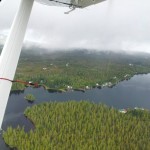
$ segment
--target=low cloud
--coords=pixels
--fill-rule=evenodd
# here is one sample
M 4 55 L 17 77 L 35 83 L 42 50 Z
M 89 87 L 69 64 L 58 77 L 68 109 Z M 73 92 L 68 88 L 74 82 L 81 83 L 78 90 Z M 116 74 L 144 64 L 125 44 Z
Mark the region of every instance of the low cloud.
M 125 0 L 109 0 L 94 6 L 89 7 L 85 9 L 78 9 L 68 15 L 64 15 L 65 11 L 69 10 L 68 8 L 44 6 L 35 2 L 29 23 L 24 42 L 25 47 L 36 46 L 48 49 L 62 49 L 81 48 L 101 50 L 126 51 L 141 51 L 150 52 L 150 32 L 149 28 L 150 24 L 150 18 L 148 14 L 150 13 L 149 4 L 150 6 L 150 0 Z M 4 10 L 0 10 L 0 19 L 5 21 L 2 23 L 0 23 L 0 35 L 1 35 L 10 28 L 14 15 L 18 7 L 19 0 L 16 0 L 15 3 L 6 1 L 3 6 L 10 8 L 10 14 Z M 7 18 L 1 15 L 1 11 L 2 12 L 7 15 Z

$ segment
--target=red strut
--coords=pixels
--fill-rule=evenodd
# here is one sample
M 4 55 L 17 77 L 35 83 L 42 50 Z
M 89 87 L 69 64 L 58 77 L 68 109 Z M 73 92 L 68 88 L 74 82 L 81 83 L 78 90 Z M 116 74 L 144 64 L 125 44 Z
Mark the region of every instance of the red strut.
M 5 78 L 0 78 L 0 80 L 5 80 L 9 81 L 13 83 L 14 82 L 21 83 L 27 85 L 31 85 L 37 87 L 38 87 L 38 83 L 31 83 L 19 80 L 12 80 Z

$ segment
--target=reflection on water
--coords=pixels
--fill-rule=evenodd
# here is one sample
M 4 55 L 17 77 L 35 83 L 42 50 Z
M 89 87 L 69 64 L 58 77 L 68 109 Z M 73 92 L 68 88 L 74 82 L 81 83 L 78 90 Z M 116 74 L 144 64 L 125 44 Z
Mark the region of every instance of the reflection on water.
M 145 108 L 150 109 L 150 74 L 146 75 L 137 75 L 132 78 L 128 81 L 124 81 L 119 83 L 119 84 L 112 88 L 107 88 L 97 89 L 97 88 L 83 92 L 75 91 L 74 92 L 58 93 L 55 92 L 53 93 L 47 91 L 42 88 L 37 89 L 35 88 L 28 88 L 24 91 L 19 92 L 19 91 L 14 92 L 16 93 L 11 93 L 9 99 L 4 119 L 3 124 L 3 130 L 5 130 L 9 126 L 17 127 L 17 125 L 24 126 L 26 131 L 28 131 L 32 128 L 33 129 L 34 128 L 32 123 L 23 115 L 23 113 L 26 108 L 26 107 L 30 106 L 44 102 L 55 101 L 59 101 L 78 100 L 76 101 L 84 100 L 88 100 L 97 103 L 103 103 L 108 105 L 119 109 L 122 108 L 128 108 L 141 107 Z M 31 93 L 36 97 L 36 101 L 33 103 L 28 103 L 24 98 L 24 96 L 29 93 Z M 2 150 L 8 150 L 8 147 L 6 147 L 1 137 L 0 138 L 0 145 Z
M 18 95 L 25 92 L 23 91 L 25 90 L 16 90 L 14 91 L 13 91 L 9 94 L 12 95 L 13 94 Z

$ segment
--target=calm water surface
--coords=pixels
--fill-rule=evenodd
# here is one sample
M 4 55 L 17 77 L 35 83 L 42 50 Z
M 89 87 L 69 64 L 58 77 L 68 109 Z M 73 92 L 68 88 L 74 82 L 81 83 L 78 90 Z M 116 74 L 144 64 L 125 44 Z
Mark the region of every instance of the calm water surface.
M 9 126 L 17 127 L 17 125 L 24 126 L 26 131 L 29 131 L 33 126 L 29 120 L 24 117 L 23 113 L 27 106 L 30 106 L 44 102 L 57 101 L 62 101 L 75 100 L 79 101 L 82 100 L 86 100 L 91 101 L 97 103 L 103 103 L 110 106 L 114 107 L 118 109 L 123 108 L 127 108 L 142 107 L 148 109 L 150 109 L 150 74 L 146 75 L 136 75 L 128 81 L 124 81 L 119 83 L 119 84 L 112 88 L 94 89 L 85 91 L 84 93 L 75 91 L 74 92 L 58 93 L 50 93 L 42 88 L 36 89 L 29 88 L 22 92 L 11 93 L 9 99 L 3 123 L 3 130 L 5 130 Z M 33 104 L 29 103 L 25 100 L 24 101 L 24 96 L 29 93 L 31 93 L 36 96 L 36 100 Z M 3 140 L 2 139 L 1 134 L 0 137 L 0 145 L 2 150 L 9 150 L 9 148 L 5 145 Z

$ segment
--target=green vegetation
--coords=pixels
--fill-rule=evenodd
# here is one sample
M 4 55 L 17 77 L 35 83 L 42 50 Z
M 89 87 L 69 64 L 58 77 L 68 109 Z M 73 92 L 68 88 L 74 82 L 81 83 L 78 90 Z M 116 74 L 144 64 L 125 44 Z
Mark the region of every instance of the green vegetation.
M 32 102 L 36 99 L 35 98 L 34 95 L 30 94 L 28 94 L 24 97 L 27 101 Z
M 43 88 L 51 92 L 67 92 L 63 89 L 50 88 L 43 84 L 39 85 L 45 87 Z
M 58 102 L 44 103 L 39 105 L 35 105 L 30 108 L 26 109 L 24 114 L 34 123 L 35 129 L 30 131 L 26 133 L 23 128 L 19 126 L 15 129 L 8 127 L 7 131 L 3 133 L 3 137 L 6 143 L 12 148 L 16 148 L 19 150 L 83 150 L 150 150 L 150 115 L 149 111 L 145 110 L 128 110 L 128 114 L 123 114 L 114 109 L 101 104 L 96 104 L 89 102 L 83 101 L 79 102 L 73 101 L 68 102 Z
M 124 54 L 118 54 L 109 52 L 97 52 L 89 53 L 86 51 L 77 51 L 65 52 L 47 53 L 42 50 L 43 54 L 41 56 L 36 50 L 36 55 L 33 51 L 23 52 L 20 59 L 17 70 L 15 78 L 20 80 L 27 81 L 37 82 L 48 89 L 64 91 L 67 90 L 67 87 L 70 86 L 74 89 L 82 89 L 84 90 L 86 86 L 93 87 L 97 85 L 101 85 L 107 82 L 111 82 L 113 84 L 117 84 L 119 81 L 127 79 L 125 76 L 129 74 L 128 78 L 132 78 L 131 77 L 136 74 L 150 73 L 150 59 L 144 59 L 149 55 L 144 56 L 135 54 L 137 56 Z M 13 90 L 23 89 L 26 87 L 22 84 L 14 83 L 12 89 Z

